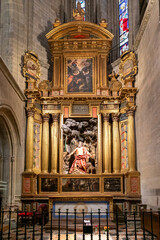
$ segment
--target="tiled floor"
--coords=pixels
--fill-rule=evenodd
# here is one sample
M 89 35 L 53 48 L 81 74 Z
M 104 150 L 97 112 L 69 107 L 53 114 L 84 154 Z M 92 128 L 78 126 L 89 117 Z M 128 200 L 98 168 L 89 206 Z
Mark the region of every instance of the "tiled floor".
M 41 228 L 40 226 L 36 226 L 35 229 L 35 240 L 41 240 Z M 24 237 L 25 235 L 25 229 L 23 228 L 19 228 L 18 235 L 18 239 L 25 239 Z M 32 227 L 27 227 L 26 234 L 27 238 L 26 239 L 31 240 L 32 238 Z M 125 229 L 121 229 L 119 232 L 119 240 L 126 240 Z M 109 235 L 109 239 L 107 240 L 115 240 L 117 239 L 115 230 L 110 230 Z M 132 240 L 135 239 L 134 232 L 133 230 L 129 229 L 128 230 L 128 240 Z M 142 230 L 138 229 L 140 230 L 137 230 L 137 240 L 144 240 Z M 43 240 L 50 240 L 50 234 L 47 230 L 47 233 L 44 229 L 43 236 Z M 58 231 L 53 231 L 52 238 L 52 240 L 59 240 L 58 235 Z M 16 230 L 11 230 L 10 239 L 14 240 L 15 239 L 16 240 Z M 83 240 L 83 235 L 84 234 L 76 232 L 76 240 Z M 65 231 L 61 231 L 60 238 L 60 240 L 66 240 L 66 235 Z M 94 232 L 92 240 L 100 240 L 99 235 L 99 233 L 95 233 Z M 74 233 L 69 233 L 68 236 L 68 240 L 75 240 L 75 238 Z M 7 240 L 8 238 L 8 231 L 5 231 L 3 234 L 3 240 Z M 148 240 L 152 239 L 149 233 L 146 232 L 145 236 L 146 238 L 144 239 Z M 101 240 L 105 240 L 107 239 L 107 235 L 104 233 L 102 233 L 101 236 Z M 91 238 L 90 234 L 85 234 L 85 240 L 90 240 Z M 158 239 L 154 237 L 154 240 Z

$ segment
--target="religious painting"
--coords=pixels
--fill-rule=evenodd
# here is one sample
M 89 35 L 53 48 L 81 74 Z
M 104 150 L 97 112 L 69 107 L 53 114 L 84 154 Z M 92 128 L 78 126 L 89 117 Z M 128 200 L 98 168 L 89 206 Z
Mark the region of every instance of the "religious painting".
M 41 178 L 41 192 L 57 192 L 58 190 L 58 179 L 56 178 Z
M 126 121 L 122 121 L 124 122 L 121 122 L 120 132 L 121 136 L 121 167 L 122 171 L 124 171 L 128 169 L 128 141 L 127 137 L 128 133 L 128 122 Z
M 104 192 L 121 192 L 121 178 L 104 178 Z
M 36 80 L 40 78 L 40 66 L 37 55 L 33 52 L 31 51 L 29 51 L 25 53 L 24 57 L 23 74 L 26 77 L 32 78 Z
M 99 192 L 99 178 L 63 178 L 62 181 L 62 192 Z
M 67 118 L 62 126 L 63 134 L 63 147 L 64 145 L 63 154 L 63 173 L 66 174 L 95 174 L 97 169 L 97 136 L 98 132 L 97 123 L 97 118 L 83 119 L 84 120 Z
M 91 58 L 67 58 L 66 69 L 66 73 L 67 89 L 67 93 L 92 93 L 93 91 L 93 59 Z

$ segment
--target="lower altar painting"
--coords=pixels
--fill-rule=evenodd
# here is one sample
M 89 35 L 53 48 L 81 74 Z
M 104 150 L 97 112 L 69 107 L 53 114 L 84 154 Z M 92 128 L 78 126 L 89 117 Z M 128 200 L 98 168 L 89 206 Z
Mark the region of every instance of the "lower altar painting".
M 63 167 L 63 173 L 66 174 L 94 174 L 96 173 L 97 165 L 97 119 L 93 118 L 85 120 L 80 120 L 72 119 L 68 118 L 62 126 L 64 139 L 64 145 L 63 156 L 64 160 Z
M 108 216 L 109 214 L 109 201 L 85 201 L 81 202 L 75 201 L 70 201 L 68 202 L 53 202 L 53 215 L 55 218 L 59 216 L 58 214 L 59 208 L 61 212 L 61 217 L 64 218 L 66 217 L 66 212 L 67 208 L 69 213 L 71 213 L 67 216 L 72 217 L 74 217 L 74 211 L 76 208 L 77 212 L 77 217 L 82 217 L 82 213 L 84 209 L 85 214 L 85 217 L 89 217 L 90 219 L 90 214 L 92 210 L 92 216 L 96 218 L 98 217 L 98 210 L 100 209 L 101 214 L 101 218 L 106 218 L 106 208 L 108 211 Z
M 99 192 L 99 178 L 63 178 L 62 181 L 62 192 Z
M 57 192 L 58 190 L 58 179 L 56 178 L 41 178 L 41 192 Z
M 104 178 L 104 192 L 121 192 L 121 178 Z

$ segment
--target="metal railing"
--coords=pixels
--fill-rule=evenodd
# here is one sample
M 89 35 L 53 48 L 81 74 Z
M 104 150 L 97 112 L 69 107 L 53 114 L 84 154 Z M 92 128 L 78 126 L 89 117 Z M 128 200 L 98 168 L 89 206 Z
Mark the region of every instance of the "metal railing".
M 47 233 L 47 239 L 53 240 L 56 239 L 60 240 L 63 232 L 63 240 L 65 234 L 65 239 L 68 240 L 71 233 L 74 235 L 74 240 L 76 240 L 78 232 L 81 232 L 82 239 L 85 240 L 86 238 L 86 234 L 90 234 L 90 239 L 93 240 L 95 234 L 99 240 L 104 239 L 104 233 L 105 235 L 105 239 L 108 240 L 110 236 L 114 235 L 115 240 L 124 239 L 128 240 L 132 229 L 133 239 L 137 240 L 139 235 L 140 230 L 144 240 L 153 239 L 160 239 L 160 212 L 147 211 L 135 212 L 128 212 L 127 210 L 123 212 L 108 212 L 107 208 L 103 213 L 99 208 L 98 212 L 85 212 L 84 209 L 80 212 L 77 212 L 75 208 L 73 212 L 69 212 L 68 209 L 63 213 L 59 208 L 58 213 L 52 210 L 48 212 L 35 212 L 37 211 L 29 212 L 25 211 L 25 212 L 16 211 L 12 211 L 10 207 L 9 211 L 7 211 L 2 209 L 1 213 L 0 226 L 0 240 L 9 239 L 25 239 L 23 240 L 30 239 L 34 240 L 39 239 L 44 240 Z M 123 238 L 120 236 L 123 232 Z M 12 225 L 14 220 L 15 226 Z

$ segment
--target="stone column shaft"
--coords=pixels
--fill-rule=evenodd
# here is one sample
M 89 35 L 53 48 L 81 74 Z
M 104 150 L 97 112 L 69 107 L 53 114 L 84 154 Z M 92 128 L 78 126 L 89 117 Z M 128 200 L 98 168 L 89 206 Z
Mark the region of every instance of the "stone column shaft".
M 136 159 L 135 154 L 135 137 L 134 120 L 134 110 L 130 110 L 127 112 L 128 118 L 128 159 L 129 171 L 135 171 L 135 157 Z
M 58 114 L 54 114 L 52 115 L 53 121 L 51 128 L 51 173 L 57 173 L 58 156 L 58 142 L 59 136 L 58 131 L 59 133 L 58 126 Z
M 33 139 L 34 123 L 34 111 L 29 109 L 28 111 L 27 109 L 27 117 L 28 115 L 27 124 L 27 128 L 26 145 L 26 171 L 28 172 L 32 172 L 33 168 Z
M 111 172 L 111 142 L 110 137 L 111 139 L 110 129 L 111 131 L 109 120 L 109 114 L 103 114 L 103 167 L 104 173 L 108 173 Z
M 120 142 L 119 125 L 119 116 L 118 114 L 114 114 L 112 117 L 113 123 L 113 172 L 116 173 L 120 172 L 121 161 L 120 156 L 121 158 L 120 151 Z
M 42 131 L 42 173 L 48 173 L 48 169 L 49 157 L 49 114 L 46 114 L 42 116 L 43 120 Z

